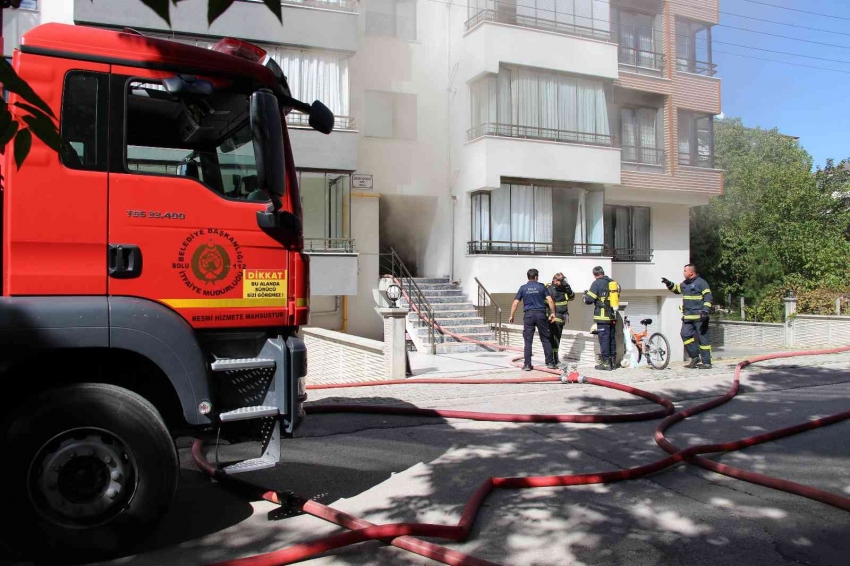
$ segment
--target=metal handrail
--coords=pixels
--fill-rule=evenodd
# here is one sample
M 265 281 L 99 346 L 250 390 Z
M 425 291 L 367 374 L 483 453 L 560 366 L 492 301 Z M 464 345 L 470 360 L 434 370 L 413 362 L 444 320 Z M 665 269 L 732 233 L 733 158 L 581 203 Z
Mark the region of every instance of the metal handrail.
M 617 262 L 651 262 L 653 257 L 654 251 L 653 249 L 635 248 L 609 248 L 611 251 L 612 261 Z
M 327 251 L 345 253 L 356 253 L 355 242 L 354 238 L 304 238 L 304 252 Z
M 481 316 L 485 324 L 487 324 L 487 306 L 493 307 L 494 321 L 494 328 L 498 344 L 502 346 L 502 310 L 490 294 L 477 277 L 474 278 L 478 286 L 478 302 L 476 306 L 479 316 Z
M 573 143 L 611 147 L 613 137 L 610 135 L 587 132 L 581 132 L 512 124 L 494 123 L 485 123 L 474 126 L 467 131 L 468 142 L 484 136 L 493 136 L 530 139 L 535 139 L 568 143 Z
M 697 153 L 693 154 L 690 152 L 682 152 L 680 151 L 678 155 L 678 161 L 679 165 L 694 167 L 706 168 L 710 169 L 714 168 L 714 155 L 706 155 Z
M 653 148 L 642 146 L 636 146 L 623 144 L 619 146 L 622 148 L 621 162 L 636 165 L 647 165 L 655 167 L 664 167 L 666 160 L 665 161 L 666 151 L 662 148 Z
M 712 77 L 716 74 L 716 64 L 687 58 L 677 58 L 677 71 Z
M 604 256 L 608 250 L 604 244 L 592 244 L 578 243 L 562 247 L 555 246 L 551 243 L 485 240 L 468 241 L 468 254 L 473 255 L 491 254 L 512 255 L 540 255 L 563 256 L 579 256 L 583 255 Z
M 419 311 L 421 317 L 427 319 L 429 332 L 428 335 L 431 345 L 431 353 L 436 355 L 435 326 L 435 318 L 434 309 L 414 280 L 412 275 L 396 251 L 391 247 L 388 252 L 380 254 L 383 258 L 389 257 L 389 265 L 386 264 L 386 258 L 383 269 L 389 268 L 389 274 L 400 287 L 404 296 L 406 294 L 412 307 Z
M 286 122 L 288 126 L 305 127 L 309 127 L 309 115 L 296 112 L 291 112 L 286 115 Z M 355 127 L 355 121 L 353 117 L 347 116 L 334 116 L 334 130 L 353 130 Z
M 475 14 L 466 21 L 465 26 L 466 32 L 482 22 L 488 21 L 547 31 L 561 34 L 588 37 L 605 41 L 611 41 L 611 31 L 575 24 L 561 22 L 548 18 L 540 18 L 536 16 L 521 14 L 516 12 L 517 7 L 524 8 L 515 4 L 503 3 L 510 6 L 515 10 L 511 12 L 502 10 L 484 9 L 478 9 Z M 552 10 L 540 8 L 529 8 L 536 13 L 541 12 L 550 12 L 554 18 L 555 14 Z M 492 4 L 502 4 L 497 1 Z
M 350 12 L 357 12 L 357 2 L 350 0 L 333 0 L 329 1 L 319 0 L 281 0 L 281 4 L 289 4 L 312 7 L 322 8 L 330 10 Z M 242 0 L 249 2 L 261 2 L 264 0 Z

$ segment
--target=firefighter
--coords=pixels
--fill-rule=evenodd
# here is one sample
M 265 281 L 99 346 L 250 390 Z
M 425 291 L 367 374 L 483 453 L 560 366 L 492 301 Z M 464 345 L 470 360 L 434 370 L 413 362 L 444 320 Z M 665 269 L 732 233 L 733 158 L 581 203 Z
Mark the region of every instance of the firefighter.
M 711 350 L 708 334 L 709 315 L 713 299 L 708 283 L 698 275 L 696 267 L 690 263 L 685 265 L 683 271 L 684 281 L 678 285 L 665 278 L 661 278 L 664 285 L 674 293 L 683 295 L 682 320 L 681 336 L 690 360 L 686 367 L 692 369 L 708 369 L 712 368 Z
M 527 273 L 528 282 L 520 287 L 513 302 L 510 314 L 509 323 L 513 324 L 514 316 L 520 301 L 523 300 L 523 308 L 524 326 L 523 330 L 524 346 L 524 371 L 531 371 L 532 345 L 535 329 L 537 329 L 542 343 L 547 367 L 551 369 L 557 369 L 557 365 L 552 357 L 550 337 L 546 314 L 547 303 L 551 312 L 555 312 L 555 306 L 546 286 L 538 281 L 539 273 L 537 269 L 529 269 Z M 551 313 L 547 319 L 551 322 L 555 317 Z
M 594 320 L 600 345 L 600 363 L 594 367 L 598 370 L 614 370 L 616 366 L 616 334 L 615 329 L 617 313 L 619 306 L 619 295 L 621 290 L 619 284 L 605 275 L 604 270 L 601 266 L 595 266 L 592 271 L 595 279 L 589 290 L 585 291 L 585 304 L 594 305 Z
M 560 363 L 559 347 L 564 326 L 568 319 L 568 302 L 575 299 L 575 294 L 567 282 L 563 273 L 559 272 L 553 276 L 552 284 L 546 284 L 554 303 L 555 309 L 554 313 L 547 311 L 547 315 L 554 314 L 554 320 L 550 319 L 549 326 L 553 355 L 553 359 L 556 364 Z

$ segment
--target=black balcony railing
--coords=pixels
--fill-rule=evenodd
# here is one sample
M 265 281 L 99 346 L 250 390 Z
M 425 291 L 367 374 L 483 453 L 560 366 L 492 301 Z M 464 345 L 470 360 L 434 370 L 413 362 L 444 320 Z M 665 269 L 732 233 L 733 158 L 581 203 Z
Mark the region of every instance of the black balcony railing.
M 309 115 L 298 113 L 300 112 L 290 112 L 286 117 L 287 125 L 299 127 L 310 127 L 309 122 Z M 353 117 L 345 116 L 334 116 L 334 130 L 353 130 L 355 127 L 355 122 Z
M 478 125 L 468 130 L 468 137 L 469 141 L 485 136 L 494 136 L 515 138 L 534 139 L 559 142 L 605 146 L 612 146 L 612 136 L 603 134 L 562 130 L 541 127 L 494 123 L 487 123 Z
M 710 154 L 683 152 L 679 152 L 678 163 L 680 165 L 705 168 L 714 168 L 714 156 Z
M 630 262 L 648 262 L 652 260 L 653 254 L 653 249 L 619 248 L 613 247 L 602 244 L 574 244 L 563 246 L 550 243 L 501 241 L 489 240 L 468 241 L 468 255 L 512 255 L 523 256 L 527 255 L 568 257 L 589 256 L 611 257 L 613 261 Z
M 357 2 L 353 0 L 330 0 L 326 1 L 322 0 L 280 0 L 282 4 L 286 5 L 287 4 L 320 8 L 326 8 L 324 9 L 351 12 L 357 12 Z M 242 0 L 249 2 L 262 2 L 265 0 Z
M 649 51 L 629 48 L 621 45 L 619 49 L 619 55 L 618 60 L 620 66 L 638 72 L 642 72 L 650 71 L 657 76 L 662 76 L 665 64 L 666 56 L 663 52 Z
M 652 172 L 664 172 L 665 168 L 665 157 L 666 153 L 663 149 L 629 145 L 621 145 L 622 151 L 621 162 L 630 169 L 634 170 Z
M 581 256 L 585 255 L 598 256 L 605 256 L 606 247 L 602 244 L 575 244 L 564 246 L 560 246 L 549 243 L 484 240 L 468 241 L 468 254 L 473 255 L 491 254 L 502 255 L 532 255 L 555 256 Z
M 607 248 L 611 251 L 612 261 L 617 262 L 651 262 L 653 255 L 653 249 L 621 248 Z
M 555 20 L 559 16 L 569 18 L 592 24 L 594 18 L 557 13 L 553 10 L 541 7 L 527 6 L 520 6 L 515 3 L 495 1 L 487 4 L 497 6 L 497 9 L 470 9 L 471 16 L 465 24 L 465 29 L 469 30 L 481 23 L 486 21 L 506 24 L 564 34 L 585 37 L 607 41 L 611 41 L 611 31 L 603 29 L 597 29 L 590 25 L 583 25 Z M 520 13 L 525 10 L 526 14 Z
M 308 253 L 313 252 L 344 253 L 356 253 L 355 240 L 350 238 L 304 238 L 304 251 Z
M 714 76 L 716 73 L 716 64 L 684 58 L 677 58 L 677 71 L 684 72 L 706 76 Z

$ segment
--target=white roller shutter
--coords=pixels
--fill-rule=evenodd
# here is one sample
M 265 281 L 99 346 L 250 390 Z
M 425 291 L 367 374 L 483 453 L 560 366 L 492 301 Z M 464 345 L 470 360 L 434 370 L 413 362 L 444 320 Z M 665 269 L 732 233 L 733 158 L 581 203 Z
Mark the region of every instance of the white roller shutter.
M 652 319 L 652 324 L 648 326 L 648 335 L 660 330 L 661 326 L 660 321 L 660 297 L 628 297 L 628 295 L 622 294 L 620 300 L 622 302 L 628 302 L 627 309 L 621 313 L 628 317 L 631 327 L 637 332 L 643 331 L 643 327 L 640 323 L 641 320 L 648 318 Z

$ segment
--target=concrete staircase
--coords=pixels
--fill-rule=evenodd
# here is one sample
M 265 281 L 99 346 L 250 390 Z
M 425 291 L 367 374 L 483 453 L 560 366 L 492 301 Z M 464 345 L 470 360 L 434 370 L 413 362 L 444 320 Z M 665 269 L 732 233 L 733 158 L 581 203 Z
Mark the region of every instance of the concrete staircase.
M 467 298 L 458 286 L 450 282 L 448 278 L 413 278 L 415 282 L 433 308 L 436 323 L 447 330 L 464 337 L 495 343 L 495 334 L 478 314 L 475 306 Z M 418 352 L 431 353 L 431 346 L 428 325 L 412 309 L 407 318 L 407 330 Z M 458 340 L 435 329 L 436 354 L 482 351 L 497 351 L 490 348 Z M 402 306 L 409 306 L 404 296 L 400 302 Z

